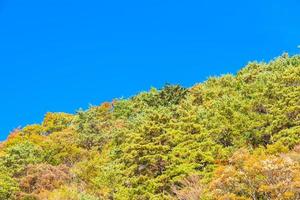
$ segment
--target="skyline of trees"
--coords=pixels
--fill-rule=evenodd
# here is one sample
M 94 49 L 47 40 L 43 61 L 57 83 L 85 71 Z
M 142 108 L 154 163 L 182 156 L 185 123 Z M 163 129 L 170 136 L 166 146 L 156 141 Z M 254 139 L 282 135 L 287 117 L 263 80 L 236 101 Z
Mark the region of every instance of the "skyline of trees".
M 43 200 L 94 200 L 109 199 L 124 200 L 128 199 L 145 200 L 177 199 L 182 200 L 212 200 L 216 199 L 231 200 L 298 200 L 300 196 L 300 56 L 289 56 L 285 54 L 268 63 L 251 62 L 235 75 L 228 74 L 218 77 L 211 77 L 206 81 L 189 88 L 185 88 L 178 85 L 166 85 L 160 89 L 153 88 L 147 92 L 142 92 L 128 99 L 118 99 L 113 102 L 105 102 L 98 106 L 92 106 L 86 110 L 79 110 L 75 115 L 64 113 L 46 113 L 43 123 L 31 125 L 15 130 L 0 146 L 0 199 Z

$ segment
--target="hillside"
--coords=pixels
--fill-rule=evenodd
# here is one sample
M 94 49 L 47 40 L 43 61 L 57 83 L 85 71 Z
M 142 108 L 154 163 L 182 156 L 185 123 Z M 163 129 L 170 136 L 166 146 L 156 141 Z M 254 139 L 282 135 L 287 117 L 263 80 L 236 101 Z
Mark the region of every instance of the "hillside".
M 178 85 L 167 85 L 161 89 L 152 89 L 148 92 L 143 92 L 128 99 L 118 99 L 113 102 L 108 102 L 79 111 L 74 115 L 63 113 L 47 113 L 42 124 L 30 125 L 12 132 L 6 141 L 0 145 L 0 199 L 46 200 L 98 200 L 102 199 L 131 200 L 152 200 L 175 199 L 187 200 L 208 199 L 241 200 L 300 199 L 300 56 L 283 55 L 268 63 L 251 62 L 234 76 L 229 74 L 218 77 L 211 77 L 206 81 L 189 88 L 184 88 Z

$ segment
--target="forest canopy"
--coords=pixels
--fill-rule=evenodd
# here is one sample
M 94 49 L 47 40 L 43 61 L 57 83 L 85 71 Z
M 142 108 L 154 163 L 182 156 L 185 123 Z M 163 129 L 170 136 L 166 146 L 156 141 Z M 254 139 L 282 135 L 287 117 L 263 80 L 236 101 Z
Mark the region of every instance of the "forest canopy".
M 142 92 L 128 99 L 116 99 L 112 102 L 106 102 L 85 110 L 79 110 L 76 114 L 58 113 L 47 113 L 42 123 L 30 125 L 14 130 L 0 146 L 0 199 L 15 200 L 100 200 L 104 199 L 119 200 L 161 200 L 165 199 L 194 200 L 212 200 L 216 199 L 231 200 L 300 200 L 300 56 L 289 56 L 285 54 L 267 63 L 263 62 L 251 62 L 237 73 L 208 78 L 205 82 L 186 88 L 179 85 L 166 85 L 160 89 L 153 88 L 147 92 Z

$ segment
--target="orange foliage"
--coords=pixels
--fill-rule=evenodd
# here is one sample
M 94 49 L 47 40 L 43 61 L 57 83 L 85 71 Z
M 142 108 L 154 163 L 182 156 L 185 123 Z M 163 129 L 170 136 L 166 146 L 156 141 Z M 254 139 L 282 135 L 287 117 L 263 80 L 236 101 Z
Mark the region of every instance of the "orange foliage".
M 38 164 L 36 165 L 29 165 L 25 171 L 23 177 L 19 180 L 21 192 L 20 192 L 19 196 L 22 197 L 30 195 L 38 197 L 39 195 L 40 194 L 46 191 L 51 191 L 59 187 L 67 182 L 71 180 L 71 176 L 69 172 L 69 168 L 64 165 L 57 166 L 53 166 L 48 164 Z
M 105 103 L 102 103 L 100 107 L 104 109 L 108 110 L 112 108 L 112 103 L 108 102 L 103 102 Z
M 293 199 L 300 199 L 300 192 L 299 188 L 300 184 L 300 165 L 298 161 L 294 160 L 299 153 L 293 152 L 286 154 L 282 154 L 279 156 L 253 155 L 244 149 L 235 153 L 231 159 L 229 165 L 219 166 L 215 172 L 214 178 L 210 185 L 210 188 L 213 192 L 214 197 L 217 199 L 237 199 L 241 198 L 252 199 L 272 199 L 276 200 Z

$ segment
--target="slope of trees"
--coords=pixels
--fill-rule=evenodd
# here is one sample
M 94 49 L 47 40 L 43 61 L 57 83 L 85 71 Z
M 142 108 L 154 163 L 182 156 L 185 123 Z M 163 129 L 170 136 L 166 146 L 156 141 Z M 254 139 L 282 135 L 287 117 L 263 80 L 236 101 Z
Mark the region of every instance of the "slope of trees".
M 129 99 L 120 99 L 91 107 L 87 111 L 80 110 L 74 115 L 63 113 L 48 113 L 41 124 L 30 125 L 12 132 L 6 141 L 0 144 L 0 199 L 43 200 L 100 200 L 104 199 L 129 200 L 161 200 L 165 199 L 196 200 L 212 200 L 216 199 L 233 200 L 300 200 L 300 56 L 289 57 L 285 54 L 269 63 L 250 63 L 235 75 L 226 74 L 220 77 L 212 77 L 203 83 L 187 88 L 176 85 L 167 85 L 161 89 L 152 89 L 148 92 L 143 92 Z

